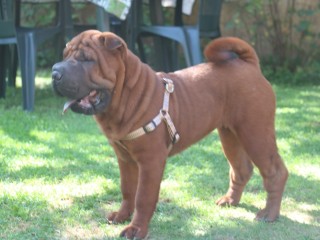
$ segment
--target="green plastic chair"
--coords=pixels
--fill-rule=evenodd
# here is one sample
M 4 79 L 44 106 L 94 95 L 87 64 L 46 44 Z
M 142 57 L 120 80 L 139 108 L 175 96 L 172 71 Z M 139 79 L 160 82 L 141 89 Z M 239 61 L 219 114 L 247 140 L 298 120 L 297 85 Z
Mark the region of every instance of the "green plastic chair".
M 203 62 L 202 53 L 200 47 L 200 38 L 204 37 L 208 37 L 212 39 L 216 38 L 221 36 L 220 27 L 220 14 L 223 0 L 199 0 L 199 4 L 198 19 L 197 24 L 193 26 L 188 26 L 183 24 L 182 19 L 182 0 L 178 0 L 177 3 L 175 15 L 175 26 L 154 25 L 146 26 L 147 25 L 142 25 L 139 30 L 140 32 L 140 36 L 150 36 L 148 35 L 156 36 L 175 41 L 181 45 L 184 53 L 184 56 L 187 66 L 191 66 Z M 145 61 L 144 57 L 143 48 L 142 50 L 141 57 L 143 61 Z M 172 67 L 174 68 L 169 70 L 176 70 L 177 65 Z M 151 1 L 148 2 L 151 4 Z
M 60 0 L 56 2 L 56 12 L 57 20 L 54 26 L 34 28 L 20 26 L 20 12 L 21 0 L 11 1 L 13 0 L 0 0 L 1 9 L 0 32 L 0 44 L 7 45 L 1 50 L 6 54 L 2 54 L 0 62 L 1 66 L 0 77 L 0 85 L 1 89 L 0 96 L 4 97 L 5 95 L 6 76 L 9 75 L 9 81 L 14 85 L 17 66 L 17 56 L 19 56 L 19 63 L 21 71 L 23 100 L 23 109 L 31 112 L 34 108 L 35 86 L 36 64 L 36 59 L 37 47 L 46 40 L 58 36 L 58 42 L 62 48 L 64 44 L 65 26 L 65 6 L 70 1 Z M 18 55 L 16 50 L 12 51 L 8 51 L 8 45 L 16 44 L 18 51 Z M 36 4 L 40 4 L 43 2 L 39 2 Z
M 220 23 L 220 18 L 222 5 L 223 1 L 221 0 L 200 0 L 199 7 L 198 21 L 197 25 L 193 26 L 185 26 L 185 30 L 187 35 L 189 48 L 191 52 L 192 58 L 192 64 L 194 65 L 203 62 L 203 58 L 202 53 L 200 46 L 201 46 L 200 38 L 208 38 L 213 39 L 217 38 L 221 36 Z
M 80 33 L 81 32 L 91 29 L 97 29 L 100 31 L 105 32 L 103 31 L 108 31 L 111 26 L 114 22 L 110 20 L 111 16 L 104 9 L 104 8 L 98 5 L 95 5 L 96 10 L 96 14 L 95 19 L 96 20 L 95 24 L 80 24 L 73 21 L 72 17 L 73 9 L 71 6 L 77 5 L 82 5 L 90 3 L 91 4 L 95 4 L 93 3 L 82 1 L 78 1 L 80 2 L 73 2 L 67 7 L 71 8 L 66 11 L 67 12 L 65 13 L 70 15 L 66 16 L 67 25 L 72 28 L 72 36 L 74 36 Z
M 64 39 L 63 39 L 65 31 L 64 20 L 65 16 L 64 11 L 64 6 L 68 1 L 63 0 L 59 0 L 56 4 L 56 24 L 52 26 L 35 28 L 24 27 L 20 26 L 20 11 L 17 11 L 16 20 L 16 29 L 18 41 L 18 49 L 20 60 L 20 64 L 22 80 L 23 92 L 23 108 L 28 111 L 32 111 L 34 107 L 35 86 L 36 64 L 36 59 L 37 47 L 45 41 L 51 39 L 59 34 L 58 38 L 58 42 L 60 48 L 62 49 L 64 43 Z M 18 10 L 20 9 L 21 1 L 22 0 L 18 0 L 16 6 Z M 42 4 L 40 2 L 36 4 Z M 59 51 L 59 53 L 63 51 Z
M 15 82 L 16 72 L 15 66 L 18 65 L 14 62 L 17 58 L 15 55 L 17 50 L 16 49 L 17 40 L 16 35 L 14 23 L 13 11 L 13 7 L 14 1 L 6 0 L 0 0 L 0 97 L 3 98 L 5 97 L 6 85 L 6 80 L 8 77 L 8 81 L 12 84 Z
M 172 57 L 177 55 L 175 44 L 172 44 L 172 40 L 173 41 L 180 44 L 183 50 L 184 56 L 187 66 L 192 66 L 192 58 L 190 50 L 188 46 L 187 36 L 185 30 L 182 26 L 182 14 L 181 16 L 182 8 L 182 0 L 177 0 L 177 5 L 175 11 L 175 20 L 174 25 L 163 25 L 164 19 L 162 12 L 161 5 L 161 1 L 155 1 L 149 0 L 150 18 L 151 25 L 146 25 L 144 24 L 141 16 L 142 12 L 142 0 L 137 1 L 135 13 L 139 14 L 141 15 L 136 16 L 136 21 L 138 26 L 135 32 L 137 32 L 137 37 L 139 52 L 140 57 L 142 61 L 147 62 L 146 56 L 141 38 L 151 36 L 155 37 L 155 46 L 157 54 L 157 61 L 156 65 L 158 65 L 161 71 L 172 71 L 178 68 L 176 59 Z

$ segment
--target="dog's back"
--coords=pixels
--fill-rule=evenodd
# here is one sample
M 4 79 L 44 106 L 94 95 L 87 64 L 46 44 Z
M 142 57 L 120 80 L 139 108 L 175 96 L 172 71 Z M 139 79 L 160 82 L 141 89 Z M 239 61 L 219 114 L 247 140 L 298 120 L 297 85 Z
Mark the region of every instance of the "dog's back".
M 246 120 L 246 116 L 258 114 L 260 107 L 264 112 L 260 115 L 267 115 L 273 118 L 275 107 L 275 103 L 274 94 L 269 83 L 264 77 L 261 72 L 258 57 L 254 49 L 247 43 L 240 39 L 232 37 L 225 37 L 214 40 L 207 45 L 204 51 L 207 62 L 177 71 L 167 75 L 174 81 L 175 87 L 175 91 L 172 98 L 179 106 L 183 106 L 183 111 L 173 110 L 172 115 L 179 119 L 179 123 L 182 134 L 181 145 L 184 145 L 183 133 L 188 132 L 188 140 L 197 141 L 216 128 L 224 126 L 235 126 L 240 122 Z M 186 123 L 183 119 L 193 119 Z M 193 129 L 191 134 L 187 129 Z M 184 146 L 189 146 L 187 142 Z

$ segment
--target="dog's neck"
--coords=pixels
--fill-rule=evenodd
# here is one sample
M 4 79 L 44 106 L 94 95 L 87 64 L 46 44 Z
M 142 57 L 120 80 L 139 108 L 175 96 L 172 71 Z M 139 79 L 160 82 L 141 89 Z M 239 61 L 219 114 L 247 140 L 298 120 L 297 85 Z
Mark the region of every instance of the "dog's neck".
M 125 67 L 124 71 L 119 72 L 117 76 L 117 83 L 114 89 L 112 99 L 107 111 L 95 116 L 96 121 L 97 120 L 106 136 L 111 140 L 119 140 L 133 130 L 142 126 L 151 120 L 158 112 L 161 106 L 161 102 L 154 104 L 151 105 L 152 100 L 162 98 L 156 95 L 163 95 L 163 91 L 155 91 L 159 85 L 163 85 L 156 73 L 147 65 L 141 62 L 139 58 L 133 54 L 130 50 L 128 50 L 126 59 L 124 62 Z

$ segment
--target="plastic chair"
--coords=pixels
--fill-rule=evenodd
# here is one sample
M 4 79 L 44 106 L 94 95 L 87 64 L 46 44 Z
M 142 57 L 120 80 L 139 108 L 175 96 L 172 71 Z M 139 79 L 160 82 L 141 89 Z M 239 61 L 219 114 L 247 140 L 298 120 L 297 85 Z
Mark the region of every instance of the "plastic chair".
M 200 0 L 199 7 L 198 21 L 197 25 L 193 26 L 185 26 L 186 33 L 187 33 L 189 48 L 191 52 L 192 58 L 192 64 L 200 64 L 203 60 L 201 48 L 200 38 L 208 38 L 212 39 L 217 38 L 221 36 L 220 25 L 220 17 L 223 0 Z
M 61 54 L 64 46 L 64 38 L 71 39 L 74 34 L 74 27 L 71 16 L 71 4 L 70 0 L 52 0 L 52 2 L 56 4 L 56 21 L 53 26 L 34 28 L 20 26 L 20 14 L 21 0 L 14 1 L 10 0 L 0 0 L 1 11 L 0 12 L 0 86 L 0 97 L 5 97 L 6 78 L 8 77 L 8 81 L 10 85 L 14 85 L 18 58 L 21 70 L 23 101 L 23 110 L 32 111 L 34 107 L 35 84 L 37 47 L 45 41 L 58 35 L 58 49 L 57 53 Z M 105 19 L 104 9 L 100 7 L 97 7 L 97 23 L 98 29 L 103 30 L 107 28 Z M 50 0 L 45 1 L 39 1 L 35 4 L 40 4 L 50 2 Z M 13 43 L 16 48 L 11 48 Z M 18 57 L 17 48 L 19 53 L 19 59 Z
M 18 43 L 18 49 L 20 60 L 21 75 L 22 79 L 23 103 L 23 109 L 28 111 L 32 111 L 34 107 L 35 86 L 36 64 L 36 59 L 37 47 L 41 44 L 46 40 L 51 38 L 57 35 L 57 34 L 61 34 L 59 38 L 59 42 L 62 49 L 63 43 L 63 36 L 65 31 L 64 24 L 64 6 L 70 1 L 61 0 L 57 1 L 56 14 L 57 21 L 55 25 L 53 26 L 34 28 L 24 27 L 20 26 L 20 10 L 21 0 L 18 0 L 16 8 L 16 28 Z M 36 3 L 41 5 L 41 2 Z
M 220 15 L 222 3 L 222 0 L 199 0 L 199 4 L 198 19 L 197 24 L 193 26 L 189 26 L 183 25 L 182 18 L 182 0 L 178 0 L 175 13 L 175 25 L 173 26 L 156 25 L 146 26 L 142 25 L 139 30 L 140 30 L 140 36 L 146 36 L 150 35 L 157 36 L 171 40 L 172 40 L 180 44 L 182 47 L 187 66 L 195 65 L 202 62 L 202 55 L 200 47 L 200 37 L 208 37 L 212 39 L 221 36 L 220 27 Z M 156 1 L 149 1 L 149 4 L 155 4 Z M 144 54 L 142 50 L 142 60 L 144 60 Z M 150 6 L 155 8 L 156 6 Z
M 5 44 L 6 46 L 0 50 L 6 54 L 1 54 L 0 83 L 1 87 L 0 96 L 4 97 L 5 95 L 6 76 L 8 75 L 9 81 L 13 86 L 15 83 L 15 76 L 17 68 L 17 59 L 19 55 L 19 63 L 21 71 L 23 100 L 23 110 L 32 111 L 34 107 L 35 85 L 36 63 L 36 59 L 37 47 L 46 40 L 60 34 L 58 43 L 60 43 L 62 49 L 63 43 L 63 36 L 65 32 L 64 20 L 65 16 L 64 11 L 66 5 L 71 2 L 63 0 L 55 1 L 57 5 L 56 16 L 57 20 L 54 26 L 34 28 L 24 27 L 20 26 L 20 12 L 21 0 L 14 1 L 10 0 L 0 0 L 1 6 L 1 16 L 0 25 L 1 29 L 0 34 L 0 44 Z M 17 45 L 18 53 L 15 47 L 13 50 L 7 46 L 12 44 Z M 42 4 L 40 2 L 36 4 Z
M 18 65 L 14 62 L 17 59 L 16 54 L 16 47 L 17 41 L 14 23 L 14 18 L 13 13 L 14 5 L 13 7 L 14 2 L 10 0 L 0 0 L 0 60 L 0 97 L 5 98 L 6 83 L 6 79 L 8 76 L 8 79 L 11 84 L 15 82 L 15 77 L 16 71 L 15 66 Z
M 100 31 L 109 31 L 110 26 L 109 27 L 109 22 L 111 26 L 112 22 L 113 23 L 109 18 L 111 18 L 108 13 L 107 14 L 103 7 L 97 5 L 95 6 L 96 12 L 95 16 L 96 22 L 95 24 L 82 24 L 74 22 L 72 16 L 71 12 L 72 14 L 73 8 L 70 6 L 79 5 L 83 5 L 86 7 L 87 4 L 94 4 L 89 2 L 82 1 L 77 2 L 72 2 L 69 7 L 68 5 L 69 10 L 64 12 L 69 15 L 65 17 L 67 22 L 66 25 L 73 30 L 71 31 L 72 35 L 73 36 L 79 33 L 86 30 L 93 29 L 97 29 Z
M 188 44 L 187 36 L 185 30 L 182 26 L 182 22 L 179 17 L 182 19 L 182 0 L 178 0 L 177 5 L 175 9 L 175 20 L 174 25 L 161 25 L 164 23 L 164 19 L 162 11 L 161 1 L 149 1 L 150 16 L 151 24 L 153 25 L 144 25 L 142 20 L 140 16 L 137 16 L 138 20 L 138 26 L 136 30 L 138 36 L 137 40 L 139 49 L 139 54 L 142 61 L 147 62 L 141 38 L 148 36 L 161 37 L 159 38 L 155 38 L 155 46 L 157 54 L 157 65 L 161 65 L 160 70 L 167 71 L 171 71 L 177 69 L 177 65 L 175 60 L 174 62 L 171 56 L 176 55 L 175 52 L 176 48 L 174 46 L 172 49 L 172 40 L 181 45 L 183 50 L 185 61 L 188 66 L 192 65 L 192 57 L 189 49 Z M 139 2 L 141 3 L 137 3 L 136 10 L 137 15 L 142 13 L 142 1 Z

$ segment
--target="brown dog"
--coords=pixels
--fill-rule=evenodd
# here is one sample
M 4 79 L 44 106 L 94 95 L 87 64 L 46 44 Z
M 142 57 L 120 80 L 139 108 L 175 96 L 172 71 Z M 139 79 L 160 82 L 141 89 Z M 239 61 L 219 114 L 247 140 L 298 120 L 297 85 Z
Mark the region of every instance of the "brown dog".
M 287 170 L 278 153 L 276 144 L 274 123 L 275 107 L 275 97 L 271 87 L 260 71 L 259 61 L 255 52 L 246 42 L 236 38 L 220 38 L 210 43 L 204 51 L 208 62 L 172 73 L 155 73 L 148 65 L 144 64 L 129 50 L 122 39 L 111 33 L 103 33 L 91 30 L 82 33 L 74 38 L 67 46 L 64 52 L 64 61 L 53 65 L 53 86 L 57 93 L 70 99 L 65 105 L 64 112 L 69 108 L 76 112 L 93 115 L 116 152 L 120 169 L 123 200 L 119 210 L 110 214 L 108 220 L 115 223 L 122 222 L 133 216 L 130 224 L 122 231 L 121 236 L 129 238 L 142 238 L 147 235 L 149 222 L 154 212 L 158 199 L 161 180 L 167 158 L 183 150 L 217 128 L 220 136 L 225 154 L 230 164 L 230 185 L 226 195 L 217 201 L 217 205 L 238 205 L 243 189 L 251 176 L 254 164 L 258 167 L 263 178 L 265 188 L 268 193 L 266 207 L 257 213 L 257 220 L 274 221 L 279 215 L 281 200 L 288 174 Z

